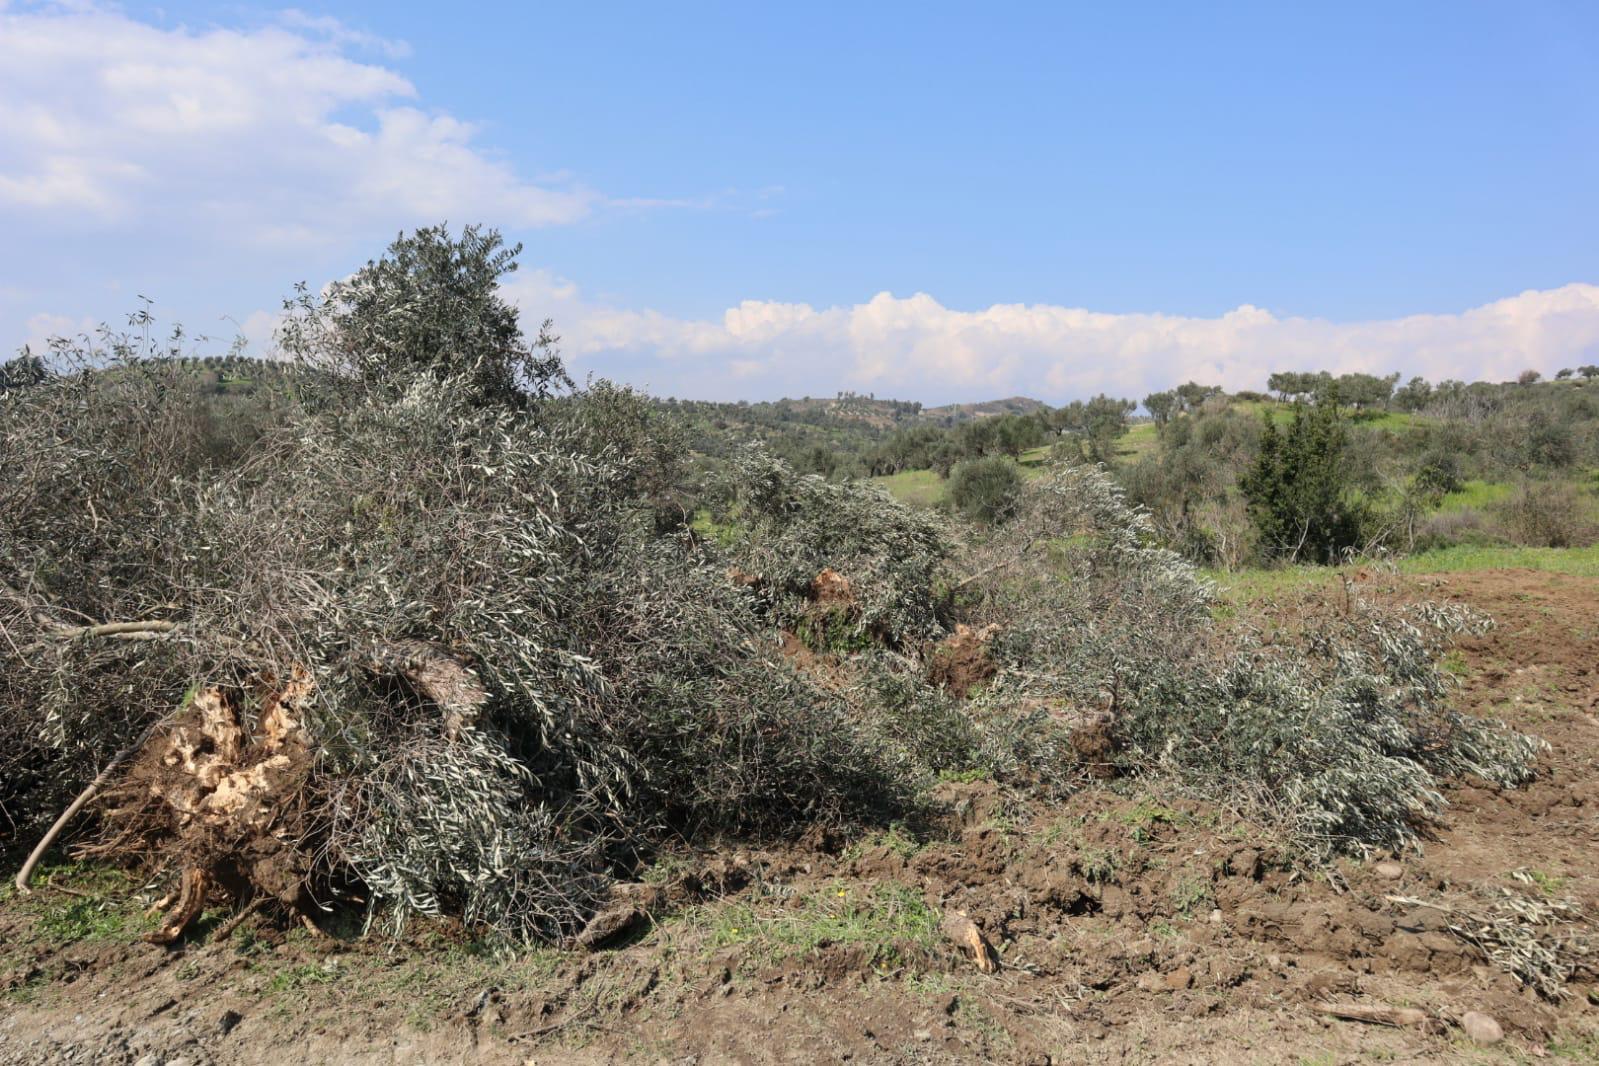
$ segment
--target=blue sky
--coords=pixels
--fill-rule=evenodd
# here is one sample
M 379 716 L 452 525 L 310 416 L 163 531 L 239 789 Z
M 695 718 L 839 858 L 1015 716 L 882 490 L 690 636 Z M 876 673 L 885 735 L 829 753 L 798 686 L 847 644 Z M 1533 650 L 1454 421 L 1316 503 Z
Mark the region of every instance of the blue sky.
M 1472 378 L 1599 361 L 1599 6 L 1590 4 L 1218 5 L 320 5 L 298 9 L 180 4 L 65 8 L 0 2 L 0 217 L 15 253 L 0 262 L 0 349 L 120 314 L 142 293 L 193 328 L 228 333 L 227 315 L 267 350 L 276 300 L 297 279 L 319 283 L 352 270 L 399 229 L 441 219 L 496 224 L 527 246 L 513 296 L 531 319 L 554 315 L 574 366 L 679 395 L 759 398 L 851 388 L 935 402 L 1022 391 L 1057 402 L 1103 389 L 1134 395 L 1190 377 L 1258 388 L 1269 369 L 1311 365 Z

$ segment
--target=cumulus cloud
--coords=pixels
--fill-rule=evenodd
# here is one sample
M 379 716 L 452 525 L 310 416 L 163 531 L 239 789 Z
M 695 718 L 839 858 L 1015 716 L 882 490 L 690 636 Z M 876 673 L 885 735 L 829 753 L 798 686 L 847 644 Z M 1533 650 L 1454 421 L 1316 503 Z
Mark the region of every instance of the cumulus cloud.
M 575 285 L 545 272 L 517 278 L 509 292 L 530 319 L 552 316 L 574 368 L 631 381 L 661 393 L 700 398 L 770 398 L 783 395 L 828 394 L 842 388 L 933 402 L 1022 393 L 1057 402 L 1102 392 L 1138 397 L 1189 379 L 1234 389 L 1261 388 L 1273 370 L 1420 374 L 1430 379 L 1507 380 L 1528 367 L 1548 373 L 1562 366 L 1599 362 L 1599 286 L 1583 284 L 1526 292 L 1455 314 L 1422 314 L 1387 320 L 1342 323 L 1318 318 L 1280 316 L 1248 304 L 1212 318 L 1158 314 L 1112 314 L 1050 304 L 1007 304 L 969 312 L 949 308 L 925 293 L 902 298 L 884 292 L 856 305 L 826 308 L 749 299 L 711 319 L 681 318 L 653 311 L 613 308 L 586 300 Z
M 334 20 L 289 12 L 272 24 L 250 29 L 160 27 L 99 6 L 0 6 L 0 215 L 47 212 L 98 227 L 180 217 L 189 225 L 223 227 L 236 236 L 271 244 L 334 241 L 375 224 L 387 230 L 449 218 L 490 218 L 513 228 L 572 222 L 589 213 L 598 197 L 581 186 L 531 182 L 480 146 L 471 123 L 421 107 L 416 86 L 390 67 L 353 58 L 360 51 L 394 59 L 405 46 L 348 29 Z

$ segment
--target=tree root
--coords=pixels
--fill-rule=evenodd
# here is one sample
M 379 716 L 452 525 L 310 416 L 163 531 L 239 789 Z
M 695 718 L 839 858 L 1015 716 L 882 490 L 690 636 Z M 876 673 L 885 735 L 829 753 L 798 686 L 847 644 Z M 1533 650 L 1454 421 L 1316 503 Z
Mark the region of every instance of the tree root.
M 158 944 L 169 944 L 177 940 L 202 911 L 210 887 L 211 879 L 205 871 L 196 867 L 189 867 L 184 870 L 177 904 L 167 917 L 162 927 L 144 937 L 147 942 Z

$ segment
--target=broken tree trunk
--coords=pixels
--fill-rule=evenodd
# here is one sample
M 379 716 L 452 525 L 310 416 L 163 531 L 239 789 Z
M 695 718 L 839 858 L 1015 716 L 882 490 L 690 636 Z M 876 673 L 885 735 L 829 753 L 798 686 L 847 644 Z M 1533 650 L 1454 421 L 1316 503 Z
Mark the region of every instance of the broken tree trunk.
M 424 640 L 403 640 L 381 646 L 373 652 L 371 667 L 380 672 L 391 672 L 402 678 L 421 696 L 438 706 L 443 713 L 446 735 L 454 737 L 463 729 L 474 726 L 489 698 L 488 692 L 474 669 L 445 646 Z
M 998 957 L 993 948 L 973 921 L 962 911 L 951 911 L 945 917 L 942 924 L 943 933 L 970 955 L 980 972 L 990 975 L 998 970 Z

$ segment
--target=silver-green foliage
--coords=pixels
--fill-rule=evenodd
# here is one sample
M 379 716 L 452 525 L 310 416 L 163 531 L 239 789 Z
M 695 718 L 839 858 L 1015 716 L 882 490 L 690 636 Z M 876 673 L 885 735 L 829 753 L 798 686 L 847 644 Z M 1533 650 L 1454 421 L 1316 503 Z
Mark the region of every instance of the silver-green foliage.
M 306 715 L 317 763 L 305 795 L 281 797 L 287 809 L 305 809 L 303 848 L 322 859 L 317 895 L 359 879 L 376 909 L 391 915 L 453 913 L 514 938 L 559 936 L 583 920 L 610 874 L 666 828 L 751 831 L 894 805 L 898 779 L 842 702 L 784 664 L 750 594 L 726 581 L 723 564 L 686 541 L 660 537 L 630 486 L 636 457 L 608 439 L 610 402 L 590 408 L 582 395 L 525 405 L 492 404 L 455 379 L 424 373 L 373 388 L 319 389 L 315 403 L 292 406 L 239 463 L 219 467 L 185 451 L 182 412 L 194 398 L 159 364 L 115 374 L 96 367 L 5 396 L 4 575 L 0 685 L 8 812 L 35 825 L 115 751 L 199 684 L 227 686 L 244 697 L 301 669 L 315 682 Z M 383 666 L 386 646 L 422 640 L 472 665 L 489 696 L 476 720 L 459 724 Z M 38 615 L 66 621 L 171 620 L 178 630 L 151 642 L 52 640 Z
M 856 608 L 850 620 L 856 632 L 895 645 L 929 638 L 942 632 L 935 611 L 935 583 L 949 550 L 949 540 L 934 519 L 894 501 L 886 492 L 865 483 L 835 483 L 813 475 L 798 475 L 780 459 L 753 447 L 737 458 L 730 475 L 731 523 L 737 532 L 730 549 L 734 562 L 758 579 L 760 592 L 782 624 L 793 625 L 804 612 L 812 582 L 823 568 L 834 568 L 850 582 Z
M 1091 718 L 1111 722 L 1126 769 L 1164 768 L 1232 803 L 1244 797 L 1288 821 L 1298 838 L 1315 851 L 1414 844 L 1423 825 L 1443 811 L 1440 778 L 1470 774 L 1506 786 L 1526 781 L 1541 742 L 1455 710 L 1450 702 L 1453 679 L 1437 665 L 1443 641 L 1487 623 L 1460 607 L 1429 605 L 1397 610 L 1352 598 L 1348 606 L 1309 620 L 1298 639 L 1267 639 L 1257 634 L 1221 631 L 1213 621 L 1213 590 L 1184 559 L 1155 545 L 1146 514 L 1130 506 L 1102 468 L 1057 465 L 1049 476 L 1029 487 L 1015 519 L 968 564 L 987 576 L 974 611 L 1007 626 L 995 648 L 1002 670 L 978 701 L 979 708 L 1039 708 L 1075 728 Z

